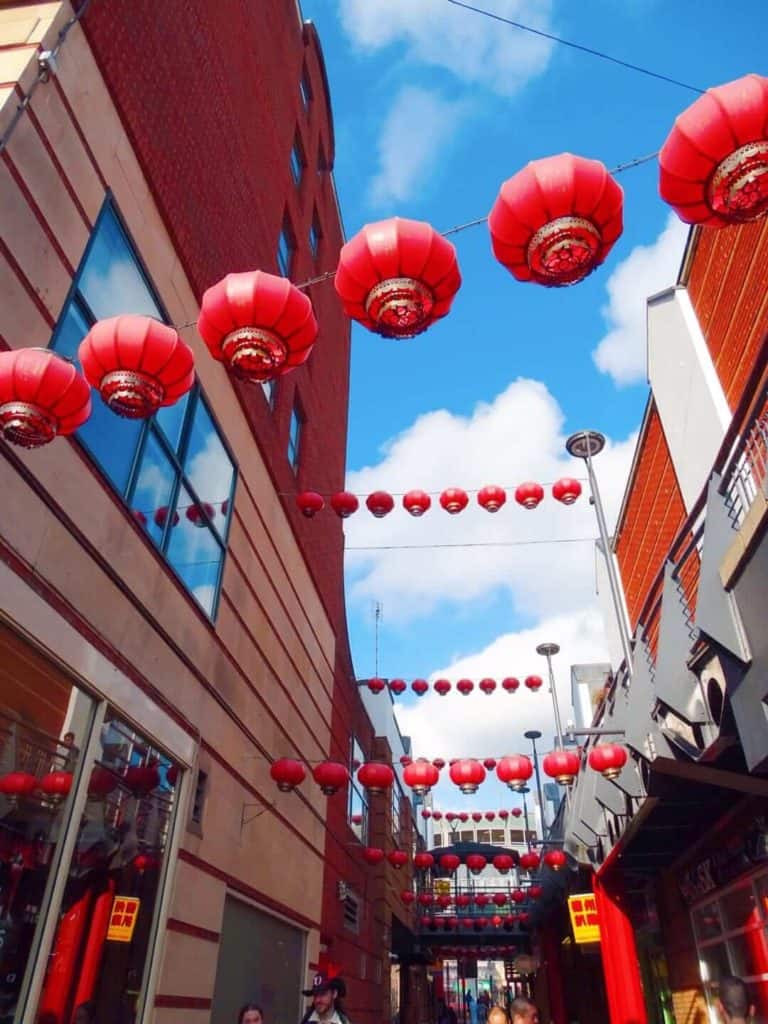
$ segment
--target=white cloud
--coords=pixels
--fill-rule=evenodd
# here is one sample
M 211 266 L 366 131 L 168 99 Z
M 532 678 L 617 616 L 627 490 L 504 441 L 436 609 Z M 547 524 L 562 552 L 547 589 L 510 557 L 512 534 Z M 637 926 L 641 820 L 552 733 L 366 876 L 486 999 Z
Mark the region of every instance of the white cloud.
M 379 169 L 371 184 L 370 193 L 371 201 L 378 206 L 394 201 L 400 202 L 407 199 L 423 186 L 430 175 L 438 156 L 444 156 L 447 147 L 469 109 L 466 103 L 448 101 L 435 92 L 415 87 L 404 87 L 398 95 L 384 123 L 378 142 L 378 155 Z
M 674 214 L 670 214 L 665 228 L 653 244 L 635 247 L 624 261 L 619 264 L 610 276 L 606 285 L 609 301 L 602 311 L 609 329 L 592 354 L 595 364 L 601 371 L 610 375 L 618 386 L 633 384 L 646 380 L 646 299 L 651 295 L 673 285 L 677 278 L 688 229 Z
M 532 77 L 546 68 L 553 45 L 550 41 L 449 4 L 444 0 L 340 0 L 341 21 L 347 34 L 362 49 L 374 51 L 390 46 L 405 46 L 409 55 L 426 64 L 446 69 L 464 82 L 483 85 L 504 96 L 512 95 Z M 541 30 L 550 30 L 551 0 L 487 0 L 484 6 L 497 15 L 519 21 Z M 413 134 L 420 128 L 416 124 Z
M 549 491 L 538 509 L 527 512 L 513 500 L 514 485 L 530 478 L 548 484 L 565 475 L 584 477 L 583 463 L 569 459 L 564 449 L 563 412 L 544 385 L 536 381 L 518 378 L 490 403 L 479 403 L 467 418 L 443 409 L 425 413 L 386 446 L 380 463 L 349 474 L 347 488 L 362 496 L 380 488 L 401 493 L 417 487 L 433 493 L 452 485 L 475 490 L 488 483 L 508 487 L 508 503 L 494 515 L 478 507 L 472 494 L 470 507 L 453 517 L 440 507 L 435 493 L 432 509 L 421 519 L 414 519 L 399 506 L 386 518 L 375 520 L 364 507 L 345 524 L 348 549 L 361 546 L 394 546 L 394 550 L 347 550 L 348 590 L 352 601 L 382 600 L 389 619 L 404 621 L 428 614 L 441 603 L 462 605 L 503 591 L 510 601 L 510 612 L 522 612 L 530 619 L 572 612 L 589 605 L 594 597 L 594 553 L 591 539 L 598 535 L 593 511 L 585 494 L 570 508 L 553 500 Z M 613 521 L 619 506 L 635 442 L 635 435 L 620 443 L 609 443 L 599 458 L 597 470 L 609 521 Z M 421 544 L 482 545 L 411 550 L 401 547 Z M 576 538 L 587 538 L 587 542 L 548 544 Z M 527 545 L 501 546 L 522 541 L 534 542 Z

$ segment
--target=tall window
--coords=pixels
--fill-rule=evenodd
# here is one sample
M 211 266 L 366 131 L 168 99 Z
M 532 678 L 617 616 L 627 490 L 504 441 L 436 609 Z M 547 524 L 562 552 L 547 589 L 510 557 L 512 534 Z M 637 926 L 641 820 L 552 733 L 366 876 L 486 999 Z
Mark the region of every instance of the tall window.
M 357 739 L 353 737 L 351 742 L 350 757 L 350 782 L 348 794 L 348 822 L 359 841 L 364 844 L 367 840 L 368 830 L 368 803 L 365 791 L 358 783 L 356 779 L 356 771 L 365 760 L 365 756 Z
M 396 779 L 391 791 L 392 795 L 392 808 L 391 806 L 392 818 L 391 829 L 393 837 L 398 844 L 401 838 L 401 792 L 399 783 Z
M 298 403 L 294 403 L 291 415 L 288 444 L 288 459 L 295 472 L 298 468 L 300 453 L 301 438 L 303 423 L 303 417 Z
M 322 236 L 322 232 L 317 211 L 314 209 L 309 231 L 309 245 L 314 259 L 317 259 L 319 251 L 320 243 Z
M 291 226 L 286 216 L 284 220 L 278 241 L 277 260 L 281 274 L 286 277 L 290 276 L 295 248 L 295 240 Z
M 291 174 L 295 184 L 299 186 L 301 182 L 306 161 L 305 160 L 304 153 L 300 137 L 297 131 L 295 136 L 290 156 L 290 162 Z
M 234 464 L 197 383 L 185 397 L 147 421 L 127 420 L 114 415 L 94 392 L 93 414 L 78 432 L 78 437 L 112 485 L 130 507 L 133 516 L 151 538 L 175 572 L 206 613 L 213 618 L 217 607 L 236 476 Z M 76 361 L 78 344 L 96 320 L 125 313 L 139 313 L 167 320 L 144 272 L 136 253 L 109 199 L 104 205 L 51 343 L 56 350 Z
M 305 111 L 308 109 L 312 99 L 312 90 L 306 66 L 302 67 L 302 73 L 299 84 L 299 88 L 302 105 Z

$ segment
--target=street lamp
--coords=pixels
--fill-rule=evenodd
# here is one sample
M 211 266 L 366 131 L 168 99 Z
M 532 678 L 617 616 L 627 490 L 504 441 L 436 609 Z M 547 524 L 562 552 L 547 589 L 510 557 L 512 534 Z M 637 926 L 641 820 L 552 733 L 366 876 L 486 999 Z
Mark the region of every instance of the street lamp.
M 530 790 L 528 786 L 524 786 L 519 791 L 523 798 L 523 806 L 524 820 L 525 834 L 524 836 L 526 845 L 528 845 L 530 832 L 526 797 Z
M 538 758 L 536 746 L 536 740 L 541 738 L 542 734 L 539 730 L 529 730 L 524 733 L 525 738 L 532 742 L 533 758 L 540 811 L 542 828 L 542 832 L 546 829 L 545 811 L 544 807 Z M 526 812 L 526 831 L 528 830 L 527 817 L 527 812 L 524 800 L 524 809 Z M 527 786 L 522 792 L 528 792 Z
M 596 513 L 600 538 L 604 552 L 614 612 L 620 637 L 628 678 L 632 677 L 632 649 L 621 594 L 621 589 L 613 559 L 608 531 L 599 489 L 592 463 L 593 457 L 602 451 L 606 442 L 605 436 L 597 431 L 580 431 L 571 435 L 564 446 L 572 457 L 583 459 L 586 465 L 592 500 Z
M 547 658 L 549 685 L 552 698 L 556 730 L 556 745 L 557 749 L 562 749 L 563 745 L 563 737 L 558 700 L 551 658 L 560 651 L 559 645 L 555 643 L 541 643 L 536 648 L 536 652 Z

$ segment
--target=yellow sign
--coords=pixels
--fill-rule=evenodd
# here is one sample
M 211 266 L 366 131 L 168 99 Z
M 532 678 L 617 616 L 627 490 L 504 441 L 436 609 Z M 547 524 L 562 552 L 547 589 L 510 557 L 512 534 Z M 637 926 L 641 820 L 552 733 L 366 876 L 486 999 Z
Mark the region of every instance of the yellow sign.
M 114 896 L 107 935 L 107 941 L 131 942 L 140 906 L 140 899 L 132 897 Z
M 575 942 L 579 944 L 600 942 L 600 935 L 596 899 L 594 895 L 588 893 L 569 895 L 568 901 L 571 923 Z
M 439 895 L 450 895 L 452 884 L 450 879 L 436 879 L 433 884 L 434 892 Z

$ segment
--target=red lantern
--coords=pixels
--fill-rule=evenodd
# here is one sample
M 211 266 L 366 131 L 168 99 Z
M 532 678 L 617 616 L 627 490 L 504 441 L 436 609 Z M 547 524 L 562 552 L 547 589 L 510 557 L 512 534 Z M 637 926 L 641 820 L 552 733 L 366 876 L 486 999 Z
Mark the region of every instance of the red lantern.
M 542 766 L 544 771 L 550 778 L 554 778 L 559 784 L 569 786 L 573 784 L 575 778 L 578 774 L 580 766 L 580 759 L 578 754 L 573 751 L 565 750 L 559 750 L 546 755 L 543 759 Z
M 567 862 L 566 856 L 562 850 L 550 850 L 544 854 L 544 864 L 551 869 L 557 871 L 565 867 Z
M 495 513 L 506 503 L 507 497 L 506 492 L 503 488 L 493 485 L 489 485 L 484 487 L 478 492 L 477 499 L 479 505 L 487 511 L 491 513 Z
M 343 491 L 332 495 L 330 499 L 330 505 L 339 518 L 346 519 L 357 511 L 359 507 L 359 500 L 355 495 L 349 492 Z
M 383 795 L 394 784 L 394 772 L 389 765 L 379 762 L 369 762 L 362 765 L 357 772 L 357 779 L 371 795 Z
M 407 755 L 402 755 L 399 760 L 401 765 L 404 767 L 412 763 L 412 758 Z
M 188 507 L 185 514 L 187 519 L 197 528 L 202 528 L 207 526 L 213 519 L 215 515 L 215 508 L 209 503 L 203 502 L 199 504 L 194 504 Z
M 502 810 L 499 810 L 498 814 L 501 819 L 505 821 L 508 819 L 509 815 L 509 811 L 505 809 L 500 809 Z
M 430 819 L 432 816 L 432 811 L 426 808 L 421 810 L 421 814 L 422 818 L 426 820 Z
M 508 895 L 502 892 L 498 892 L 493 895 L 493 901 L 495 905 L 500 907 L 505 905 L 508 901 Z
M 525 686 L 534 693 L 539 690 L 543 684 L 543 681 L 541 677 L 537 675 L 528 675 L 525 680 Z
M 496 816 L 494 811 L 486 811 L 484 816 L 486 820 L 490 822 L 494 821 Z
M 590 752 L 588 760 L 590 766 L 593 770 L 598 771 L 607 779 L 614 779 L 619 775 L 627 760 L 627 751 L 618 744 L 604 743 L 595 745 Z
M 434 858 L 432 854 L 424 852 L 419 852 L 414 855 L 413 860 L 414 866 L 417 870 L 428 870 L 434 866 Z
M 54 771 L 44 775 L 40 781 L 40 788 L 43 793 L 51 797 L 62 799 L 68 795 L 71 789 L 73 776 L 71 772 L 63 771 Z
M 444 759 L 440 758 L 435 758 L 432 762 L 433 766 L 439 771 L 440 771 L 445 767 L 445 763 Z
M 526 926 L 530 919 L 530 914 L 524 911 L 517 915 L 518 921 L 521 926 Z
M 300 492 L 296 497 L 296 505 L 304 516 L 308 518 L 312 518 L 324 508 L 325 503 L 323 498 L 319 493 L 312 491 Z
M 475 928 L 478 930 L 483 930 L 488 927 L 488 919 L 485 917 L 480 917 L 475 920 Z
M 500 874 L 505 875 L 514 867 L 514 858 L 508 854 L 497 854 L 492 861 L 494 867 Z
M 47 444 L 57 436 L 71 434 L 87 420 L 91 411 L 90 387 L 71 362 L 49 350 L 36 347 L 0 352 L 0 433 L 6 441 L 25 448 L 35 448 Z
M 403 693 L 407 688 L 407 683 L 402 679 L 394 679 L 389 682 L 389 689 L 392 694 L 399 695 Z
M 532 776 L 533 768 L 530 760 L 525 755 L 513 755 L 501 758 L 497 765 L 496 772 L 498 779 L 514 790 L 521 790 Z
M 439 865 L 442 871 L 452 874 L 460 865 L 461 861 L 459 856 L 455 854 L 442 854 L 439 859 Z
M 271 765 L 270 772 L 271 777 L 276 783 L 280 792 L 290 792 L 303 782 L 306 776 L 306 772 L 303 764 L 296 760 L 288 758 L 282 758 L 277 760 Z
M 410 890 L 403 890 L 400 895 L 401 900 L 407 907 L 413 904 L 416 898 L 414 893 Z
M 162 529 L 165 525 L 168 519 L 170 510 L 168 506 L 161 506 L 156 510 L 153 518 L 156 525 Z M 174 527 L 178 525 L 180 518 L 178 511 L 174 511 L 171 520 L 171 526 Z
M 179 769 L 177 765 L 171 765 L 166 772 L 166 781 L 170 786 L 175 787 L 179 774 Z
M 583 279 L 605 260 L 622 231 L 623 191 L 600 162 L 565 153 L 532 162 L 503 184 L 489 216 L 489 226 L 494 254 L 518 281 L 530 281 L 549 286 L 570 285 Z
M 257 270 L 249 272 L 229 274 L 203 294 L 198 330 L 214 359 L 223 362 L 235 376 L 249 381 L 262 382 L 286 373 L 307 360 L 318 334 L 318 327 L 309 298 L 287 279 Z
M 529 872 L 533 872 L 539 868 L 541 859 L 539 854 L 534 851 L 528 851 L 520 856 L 519 863 L 522 870 Z
M 464 678 L 466 679 L 460 679 L 456 685 L 457 690 L 463 695 L 469 695 L 474 689 L 474 684 L 471 680 Z
M 396 218 L 367 225 L 342 247 L 334 282 L 346 314 L 369 329 L 386 337 L 410 338 L 425 330 L 436 320 L 447 314 L 461 282 L 454 246 L 424 222 Z
M 492 757 L 484 758 L 483 764 L 487 771 L 491 771 L 495 769 L 496 765 L 496 759 Z
M 450 895 L 446 894 L 440 894 L 437 898 L 437 902 L 438 906 L 442 909 L 446 909 L 452 904 L 452 899 Z
M 431 918 L 427 916 L 421 916 L 420 919 L 420 926 L 425 929 L 431 925 Z
M 504 919 L 504 925 L 505 929 L 511 930 L 517 922 L 517 914 L 507 914 Z
M 382 518 L 389 514 L 394 507 L 394 500 L 389 492 L 381 491 L 374 491 L 366 498 L 366 505 L 370 512 L 377 518 Z
M 146 765 L 136 765 L 127 767 L 124 773 L 124 783 L 135 795 L 146 796 L 160 785 L 160 777 L 158 768 L 156 764 L 148 764 Z
M 324 761 L 314 767 L 312 774 L 315 781 L 320 787 L 322 792 L 328 796 L 332 796 L 340 789 L 346 786 L 349 780 L 349 774 L 345 765 L 338 762 Z
M 511 814 L 516 818 L 517 818 L 521 817 L 522 813 L 523 813 L 521 808 L 520 807 L 516 807 L 512 809 Z
M 431 787 L 439 782 L 439 770 L 432 764 L 427 761 L 419 760 L 406 767 L 403 773 L 404 782 L 418 795 L 424 795 L 430 791 Z
M 460 821 L 465 823 L 469 820 L 469 816 L 467 812 L 463 812 L 459 813 L 458 818 Z
M 467 868 L 475 875 L 480 874 L 486 866 L 487 862 L 485 857 L 479 854 L 471 853 L 466 856 L 465 861 Z
M 448 488 L 442 492 L 439 499 L 441 507 L 450 514 L 454 515 L 459 513 L 467 506 L 469 498 L 466 492 L 459 488 Z
M 28 797 L 37 789 L 39 784 L 37 778 L 30 773 L 18 771 L 14 771 L 6 774 L 0 777 L 0 793 L 13 798 L 23 798 Z
M 486 893 L 481 892 L 474 894 L 473 900 L 475 905 L 481 908 L 486 906 L 489 902 L 489 897 Z
M 529 899 L 536 900 L 540 899 L 543 893 L 543 887 L 538 885 L 534 885 L 529 887 L 528 892 Z
M 519 905 L 525 902 L 525 893 L 520 889 L 515 889 L 511 894 L 511 898 L 514 903 Z
M 141 874 L 150 869 L 156 866 L 156 861 L 150 856 L 141 852 L 133 858 L 133 867 Z
M 134 521 L 143 528 L 146 528 L 148 520 L 144 512 L 139 509 L 131 509 L 130 514 Z
M 434 689 L 439 695 L 444 696 L 451 690 L 451 684 L 449 680 L 445 679 L 438 679 L 434 684 Z
M 374 677 L 367 680 L 366 685 L 370 692 L 374 694 L 380 694 L 386 687 L 386 681 L 383 679 L 378 677 Z
M 466 908 L 471 905 L 471 897 L 465 893 L 461 893 L 456 896 L 455 903 L 457 907 Z
M 483 819 L 483 815 L 482 812 L 477 811 L 472 813 L 471 817 L 472 817 L 473 821 L 480 823 Z
M 452 822 L 458 818 L 458 813 L 451 811 L 450 812 L 446 812 L 445 816 L 448 821 Z M 453 760 L 451 764 L 455 763 Z
M 438 810 L 434 810 L 432 813 L 433 820 L 438 821 L 442 820 L 443 816 L 442 812 Z
M 194 358 L 192 350 L 179 336 L 176 330 L 150 317 L 137 315 L 123 315 L 99 321 L 93 326 L 80 344 L 78 354 L 86 380 L 99 391 L 103 400 L 112 411 L 127 418 L 146 418 L 162 407 L 171 405 L 190 390 L 194 382 Z
M 660 177 L 659 190 L 662 198 L 673 207 L 683 222 L 719 228 L 731 224 L 755 220 L 768 213 L 768 78 L 750 74 L 737 80 L 708 90 L 680 115 L 659 154 Z
M 552 489 L 553 497 L 564 505 L 571 505 L 578 499 L 582 492 L 582 487 L 578 480 L 566 477 L 560 479 L 553 484 Z
M 362 851 L 362 857 L 367 864 L 371 866 L 375 866 L 381 863 L 384 859 L 385 855 L 383 849 L 372 847 L 364 847 Z
M 460 789 L 462 793 L 469 794 L 475 793 L 481 783 L 485 780 L 486 772 L 480 762 L 474 759 L 468 758 L 457 761 L 450 769 L 450 778 Z
M 491 920 L 493 927 L 497 928 L 502 925 L 502 917 L 498 915 L 494 915 Z
M 433 905 L 434 901 L 434 897 L 432 893 L 426 891 L 419 894 L 418 899 L 419 904 L 424 907 L 429 907 Z
M 408 855 L 405 851 L 397 850 L 392 850 L 387 856 L 389 863 L 396 869 L 401 869 L 408 861 Z
M 413 517 L 421 517 L 431 506 L 431 499 L 429 495 L 422 490 L 411 490 L 404 495 L 403 500 L 403 506 Z
M 427 681 L 423 679 L 417 679 L 412 681 L 411 690 L 419 696 L 421 696 L 428 692 L 429 688 L 429 685 Z
M 89 795 L 97 797 L 105 797 L 115 790 L 118 784 L 118 780 L 112 772 L 105 768 L 96 765 L 93 770 L 89 781 L 88 790 Z
M 483 678 L 479 683 L 479 689 L 487 695 L 491 695 L 496 689 L 496 683 L 494 679 L 490 678 Z
M 542 486 L 535 482 L 530 481 L 521 484 L 516 488 L 515 495 L 515 499 L 518 503 L 528 510 L 535 509 L 542 500 L 544 496 L 544 491 Z
M 506 677 L 502 682 L 502 687 L 506 692 L 513 693 L 518 689 L 520 684 L 518 679 L 514 677 Z

